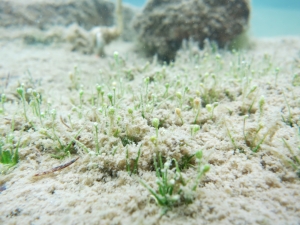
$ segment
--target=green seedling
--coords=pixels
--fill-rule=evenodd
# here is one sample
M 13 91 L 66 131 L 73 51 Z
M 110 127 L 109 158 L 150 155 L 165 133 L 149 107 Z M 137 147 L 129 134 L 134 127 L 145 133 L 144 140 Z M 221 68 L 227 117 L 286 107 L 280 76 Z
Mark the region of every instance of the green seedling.
M 17 93 L 20 97 L 23 105 L 23 108 L 24 116 L 27 123 L 29 121 L 27 115 L 26 108 L 26 104 L 25 91 L 23 86 L 19 86 L 21 87 L 17 88 Z
M 196 181 L 191 186 L 187 186 L 189 182 L 184 179 L 177 161 L 175 159 L 167 160 L 164 164 L 160 153 L 158 159 L 154 158 L 154 166 L 156 173 L 156 183 L 159 189 L 155 190 L 146 183 L 142 180 L 139 180 L 142 185 L 149 191 L 155 200 L 158 205 L 162 208 L 162 215 L 166 214 L 172 208 L 180 205 L 192 203 L 195 197 L 195 192 L 200 181 L 204 174 L 209 171 L 210 167 L 209 165 L 201 166 L 202 151 L 198 151 L 195 155 L 197 159 L 198 163 L 197 170 L 197 175 L 195 179 L 192 180 Z M 175 166 L 172 170 L 171 167 L 174 162 Z
M 0 172 L 3 173 L 4 173 L 9 169 L 15 166 L 19 161 L 19 154 L 20 138 L 18 142 L 15 147 L 13 143 L 13 136 L 11 135 L 7 135 L 11 137 L 8 137 L 10 144 L 9 142 L 9 147 L 6 149 L 4 149 L 4 145 L 3 141 L 0 141 L 0 163 L 4 165 L 4 170 Z
M 70 126 L 73 131 L 73 124 L 71 118 L 71 114 L 69 114 L 67 115 Z
M 278 67 L 275 69 L 275 86 L 277 86 L 278 75 L 280 70 Z
M 176 92 L 176 96 L 178 100 L 179 107 L 181 110 L 182 107 L 182 103 L 183 105 L 182 101 L 183 103 L 182 96 L 181 92 Z
M 31 93 L 31 98 L 30 105 L 32 106 L 33 112 L 39 119 L 40 120 L 40 124 L 43 126 L 42 118 L 44 115 L 45 114 L 41 112 L 42 95 L 36 91 L 34 89 Z
M 200 83 L 200 92 L 201 102 L 202 106 L 206 106 L 208 104 L 212 104 L 220 100 L 222 92 L 221 91 L 218 85 L 217 80 L 215 75 L 211 75 L 207 73 L 208 74 L 205 74 L 202 82 L 204 82 L 206 79 L 211 78 L 213 79 L 212 84 L 213 85 L 209 85 L 202 83 Z M 207 83 L 206 81 L 205 83 Z
M 246 145 L 250 148 L 252 152 L 257 153 L 260 148 L 261 144 L 265 141 L 266 137 L 270 134 L 270 128 L 263 136 L 259 135 L 261 130 L 264 128 L 264 125 L 260 123 L 259 122 L 258 128 L 251 132 L 246 133 L 245 129 L 246 125 L 246 119 L 250 117 L 247 114 L 245 117 L 244 115 L 243 126 L 243 132 L 244 138 Z
M 134 112 L 132 108 L 128 108 L 128 110 L 127 111 L 131 119 L 131 123 L 133 123 L 134 118 L 133 113 Z
M 219 103 L 217 102 L 216 102 L 212 104 L 208 104 L 207 103 L 206 108 L 208 112 L 209 114 L 210 112 L 210 119 L 212 120 L 214 117 L 214 111 L 216 107 L 217 107 Z
M 137 156 L 133 161 L 129 159 L 129 157 L 128 146 L 126 149 L 126 170 L 130 176 L 133 174 L 138 174 L 138 161 L 140 157 L 140 154 L 142 145 L 141 145 L 138 150 Z
M 228 128 L 227 124 L 225 121 L 225 125 L 227 133 L 227 134 L 234 148 L 234 152 L 236 149 L 239 149 L 230 131 Z M 245 135 L 244 136 L 245 138 Z
M 82 118 L 83 104 L 83 98 L 84 92 L 81 88 L 79 91 L 79 94 L 80 103 L 79 108 L 79 118 L 81 119 Z
M 3 93 L 1 96 L 1 103 L 2 109 L 1 107 L 2 112 L 0 113 L 4 113 L 5 111 L 4 103 L 6 102 L 6 95 Z
M 300 73 L 296 74 L 294 74 L 292 81 L 292 85 L 295 86 L 300 86 Z
M 169 83 L 166 83 L 165 86 L 166 89 L 163 95 L 163 99 L 164 98 L 168 97 L 168 92 L 170 85 Z
M 75 153 L 76 151 L 75 147 L 74 149 L 74 144 L 79 142 L 75 140 L 79 135 L 82 130 L 81 128 L 73 138 L 72 137 L 68 144 L 63 144 L 63 143 L 58 137 L 55 133 L 54 136 L 57 141 L 58 141 L 59 145 L 58 147 L 55 147 L 56 154 L 52 154 L 51 157 L 58 159 L 62 159 L 66 157 L 70 157 L 72 153 Z M 47 136 L 51 138 L 51 136 L 46 133 L 45 132 L 46 136 Z
M 300 158 L 295 153 L 292 148 L 283 137 L 282 140 L 284 144 L 289 151 L 292 155 L 292 160 L 289 162 L 293 168 L 296 172 L 297 175 L 300 179 Z M 300 144 L 298 147 L 298 155 L 300 151 Z M 297 132 L 299 132 L 298 134 L 300 137 L 300 130 Z M 300 129 L 299 127 L 298 129 Z
M 196 124 L 198 119 L 199 114 L 201 109 L 201 99 L 197 98 L 196 97 L 193 101 L 194 105 L 194 109 L 196 110 L 196 115 L 194 120 L 194 124 Z
M 96 152 L 98 155 L 101 153 L 100 150 L 98 136 L 98 132 L 99 134 L 98 129 L 98 124 L 96 123 L 94 123 L 95 133 L 95 138 Z
M 108 92 L 107 96 L 112 107 L 113 106 L 114 106 L 113 94 L 109 93 Z
M 265 99 L 263 95 L 262 95 L 259 101 L 259 106 L 260 118 L 262 118 L 264 111 Z
M 96 95 L 97 99 L 97 107 L 99 107 L 100 103 L 100 98 L 102 91 L 102 86 L 98 84 L 96 86 L 97 97 Z
M 251 79 L 246 79 L 244 86 L 243 94 L 242 111 L 242 115 L 249 114 L 251 113 L 253 106 L 257 98 L 257 94 L 258 94 L 257 90 L 257 86 L 255 85 L 248 91 L 250 85 Z M 249 106 L 246 106 L 246 102 L 245 104 L 246 99 L 249 99 L 251 102 Z
M 108 112 L 108 116 L 110 120 L 109 135 L 113 135 L 112 134 L 114 128 L 115 112 L 115 108 L 113 107 L 109 107 Z
M 178 117 L 179 118 L 180 118 L 182 124 L 184 124 L 183 117 L 182 119 L 181 109 L 179 108 L 175 108 L 175 113 Z
M 196 124 L 191 125 L 191 129 L 190 127 L 191 131 L 191 136 L 194 137 L 195 137 L 196 133 L 200 130 L 200 126 Z
M 282 95 L 284 95 L 284 99 L 286 104 L 286 106 L 288 110 L 288 116 L 286 118 L 282 115 L 281 115 L 283 122 L 292 127 L 293 126 L 292 115 L 290 106 L 286 98 L 285 94 Z
M 145 104 L 147 104 L 148 100 L 148 90 L 150 79 L 149 77 L 146 77 L 144 81 L 146 87 L 145 88 L 145 99 L 144 97 L 145 101 Z
M 69 77 L 71 81 L 71 89 L 73 89 L 78 90 L 80 86 L 80 72 L 77 66 L 74 66 L 74 71 L 69 73 Z
M 191 154 L 193 155 L 184 155 L 178 163 L 179 169 L 182 170 L 180 171 L 185 170 L 191 167 L 194 167 L 193 162 L 193 158 L 194 158 L 196 154 Z
M 161 155 L 160 153 L 158 163 L 155 156 L 154 161 L 154 165 L 156 173 L 156 182 L 158 186 L 158 190 L 155 190 L 143 181 L 139 180 L 142 185 L 150 192 L 156 201 L 157 204 L 162 207 L 162 216 L 173 207 L 179 204 L 182 191 L 180 188 L 181 185 L 185 186 L 186 184 L 182 179 L 182 177 L 178 166 L 177 166 L 176 171 L 170 170 L 171 162 L 172 161 L 168 161 L 163 164 Z M 174 162 L 178 165 L 177 162 Z
M 160 123 L 158 118 L 153 118 L 152 122 L 152 126 L 155 128 L 156 132 L 156 139 L 158 139 L 158 133 L 159 123 Z

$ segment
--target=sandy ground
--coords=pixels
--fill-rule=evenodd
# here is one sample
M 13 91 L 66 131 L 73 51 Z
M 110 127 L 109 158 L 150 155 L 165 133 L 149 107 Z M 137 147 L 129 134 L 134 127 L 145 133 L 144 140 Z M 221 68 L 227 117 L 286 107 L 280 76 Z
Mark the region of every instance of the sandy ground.
M 180 51 L 174 65 L 162 65 L 151 59 L 146 59 L 137 54 L 131 43 L 115 42 L 106 48 L 108 56 L 104 58 L 72 52 L 65 45 L 25 45 L 20 41 L 0 41 L 0 92 L 6 94 L 5 111 L 0 117 L 0 131 L 2 138 L 12 134 L 15 145 L 20 140 L 20 160 L 16 166 L 0 176 L 0 224 L 7 224 L 281 224 L 300 225 L 300 181 L 289 162 L 293 156 L 282 142 L 283 137 L 298 155 L 299 138 L 296 126 L 300 116 L 300 87 L 292 85 L 293 76 L 300 72 L 300 39 L 295 37 L 282 38 L 253 40 L 253 48 L 239 54 L 226 52 L 214 53 L 208 50 L 200 51 L 191 45 Z M 203 160 L 212 167 L 200 183 L 192 203 L 179 205 L 162 216 L 160 208 L 136 177 L 143 180 L 156 189 L 153 167 L 153 153 L 158 150 L 164 157 L 180 159 L 184 154 L 192 154 L 203 148 Z M 46 113 L 42 125 L 27 104 L 27 111 L 30 123 L 25 121 L 21 102 L 15 92 L 22 82 L 26 88 L 33 88 L 43 95 L 42 111 Z M 194 120 L 195 113 L 190 100 L 202 95 L 206 89 L 213 89 L 218 93 L 214 101 L 219 102 L 212 117 L 203 105 L 197 122 L 202 128 L 192 136 L 189 129 Z M 121 129 L 121 135 L 128 131 L 136 138 L 136 142 L 123 146 L 119 138 L 110 135 L 110 119 L 105 112 L 111 101 L 105 96 L 113 91 L 116 86 L 115 126 Z M 56 108 L 57 116 L 54 122 L 56 133 L 63 143 L 69 143 L 74 136 L 79 142 L 73 143 L 74 153 L 60 160 L 51 157 L 59 143 L 51 132 L 51 117 L 49 112 Z M 263 128 L 258 135 L 258 141 L 267 133 L 265 139 L 257 153 L 253 153 L 245 141 L 243 134 L 244 107 L 248 110 L 253 101 L 253 105 L 246 123 L 245 130 L 251 137 L 262 123 Z M 126 171 L 126 147 L 134 160 L 140 147 L 139 174 L 130 176 Z M 102 84 L 105 95 L 104 105 L 93 107 L 90 101 L 96 94 L 95 83 Z M 158 147 L 151 142 L 151 138 L 156 132 L 150 121 L 155 117 L 163 121 L 159 130 Z M 42 176 L 34 176 L 78 157 L 75 163 L 59 171 Z M 98 138 L 102 154 L 96 155 L 95 122 L 99 125 Z M 194 179 L 197 170 L 191 167 L 183 172 L 187 178 Z M 140 96 L 146 97 L 145 118 L 141 116 Z M 289 116 L 287 103 L 290 107 L 292 128 L 281 119 Z M 114 64 L 113 51 L 118 51 L 121 58 L 119 65 Z M 189 88 L 181 103 L 176 96 L 177 92 L 184 93 L 185 87 Z M 266 98 L 262 114 L 259 109 L 259 100 L 262 95 Z M 181 106 L 183 123 L 173 112 Z M 144 80 L 148 76 L 151 80 L 147 92 Z M 79 96 L 79 89 L 84 90 L 82 107 Z M 164 101 L 166 83 L 170 84 L 167 97 Z M 225 123 L 236 144 L 231 143 Z M 247 95 L 254 85 L 258 85 L 254 93 Z M 11 120 L 15 120 L 15 129 L 11 131 Z M 129 107 L 134 109 L 132 117 L 127 111 Z M 276 67 L 281 68 L 276 82 Z M 80 137 L 75 135 L 81 129 Z M 70 79 L 71 73 L 75 80 Z M 65 124 L 60 121 L 60 116 Z

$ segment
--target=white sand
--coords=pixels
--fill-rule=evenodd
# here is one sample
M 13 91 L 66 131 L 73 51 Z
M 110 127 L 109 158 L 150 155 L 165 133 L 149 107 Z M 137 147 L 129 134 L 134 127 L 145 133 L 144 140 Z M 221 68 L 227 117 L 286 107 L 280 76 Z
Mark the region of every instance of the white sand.
M 18 41 L 0 41 L 0 92 L 6 93 L 8 101 L 5 105 L 5 114 L 0 116 L 0 134 L 5 137 L 10 133 L 11 121 L 15 117 L 15 144 L 21 137 L 20 162 L 6 174 L 0 175 L 0 186 L 5 185 L 6 189 L 0 193 L 0 224 L 271 224 L 300 224 L 300 180 L 288 162 L 293 157 L 280 139 L 285 138 L 298 155 L 299 138 L 295 127 L 291 127 L 282 121 L 281 115 L 288 118 L 288 112 L 283 93 L 286 97 L 290 107 L 294 126 L 300 119 L 300 87 L 291 86 L 293 75 L 300 72 L 300 38 L 291 38 L 264 39 L 254 40 L 254 48 L 241 54 L 241 60 L 251 65 L 252 77 L 251 86 L 257 85 L 257 99 L 246 125 L 246 131 L 250 133 L 256 129 L 261 121 L 264 125 L 258 140 L 270 127 L 271 131 L 256 154 L 246 145 L 243 135 L 243 116 L 238 114 L 243 106 L 241 72 L 236 73 L 229 69 L 230 63 L 238 63 L 238 57 L 225 52 L 221 53 L 221 68 L 213 53 L 201 52 L 193 48 L 180 52 L 178 59 L 173 67 L 150 63 L 148 68 L 143 69 L 148 60 L 136 54 L 130 44 L 115 42 L 106 48 L 107 58 L 99 58 L 93 55 L 85 55 L 70 52 L 64 45 L 56 46 L 27 46 Z M 139 145 L 130 144 L 128 148 L 132 159 L 136 157 L 138 148 L 142 143 L 138 177 L 156 188 L 152 160 L 156 148 L 149 138 L 155 134 L 155 130 L 151 125 L 152 118 L 157 117 L 165 122 L 159 130 L 158 148 L 165 157 L 174 157 L 179 159 L 185 154 L 191 154 L 203 148 L 205 162 L 211 164 L 211 169 L 200 183 L 196 193 L 196 199 L 192 204 L 175 207 L 162 217 L 160 207 L 153 201 L 149 192 L 132 176 L 125 171 L 125 149 L 119 139 L 104 133 L 108 130 L 109 118 L 91 107 L 88 99 L 96 92 L 95 83 L 104 84 L 105 100 L 108 106 L 107 92 L 112 92 L 111 82 L 116 82 L 117 100 L 116 114 L 121 118 L 117 127 L 127 127 L 129 132 L 138 138 Z M 34 116 L 28 106 L 28 116 L 36 127 L 27 131 L 21 103 L 16 96 L 16 89 L 21 82 L 43 94 L 42 112 L 47 110 L 47 101 L 52 102 L 50 107 L 57 110 L 56 131 L 63 142 L 69 143 L 79 129 L 83 129 L 78 140 L 91 151 L 95 151 L 94 130 L 93 123 L 98 120 L 102 155 L 98 156 L 86 153 L 82 147 L 75 145 L 78 153 L 59 161 L 50 157 L 58 143 L 52 136 L 50 116 L 43 120 L 43 126 L 40 125 L 38 117 Z M 220 91 L 219 105 L 215 110 L 214 120 L 209 120 L 210 114 L 202 107 L 198 121 L 201 125 L 201 130 L 192 137 L 190 133 L 190 125 L 195 117 L 195 112 L 187 107 L 189 98 L 194 99 L 201 88 L 199 84 L 203 82 L 205 87 L 210 87 L 214 81 L 210 76 L 204 79 L 206 73 L 215 73 L 217 80 L 215 90 Z M 141 93 L 145 94 L 144 78 L 152 77 L 156 80 L 149 84 L 148 95 L 155 94 L 160 102 L 165 90 L 165 83 L 170 83 L 169 96 L 174 96 L 179 90 L 182 94 L 186 85 L 190 90 L 184 98 L 182 112 L 184 126 L 173 112 L 179 105 L 176 97 L 171 98 L 154 107 L 153 112 L 145 110 L 146 120 L 141 117 L 141 108 L 137 108 Z M 78 90 L 71 89 L 72 85 L 68 74 L 77 65 L 79 70 L 79 84 L 83 85 L 84 95 L 83 118 L 79 120 L 77 112 L 71 109 L 80 105 Z M 114 62 L 112 54 L 116 49 L 125 61 L 126 65 L 121 67 L 122 83 L 125 94 L 120 94 L 119 80 L 109 78 L 117 75 L 118 69 L 108 66 Z M 74 164 L 60 171 L 48 175 L 35 177 L 34 175 L 70 161 L 78 156 L 80 157 Z M 261 95 L 265 96 L 264 114 L 261 118 L 257 103 Z M 226 131 L 225 121 L 237 146 L 245 152 L 235 151 Z M 60 122 L 60 115 L 70 127 L 67 115 L 71 115 L 74 130 L 69 129 Z M 183 172 L 188 177 L 194 177 L 196 173 L 195 169 L 191 168 Z M 125 75 L 130 69 L 135 77 L 133 81 L 126 80 Z M 132 121 L 127 112 L 128 107 L 135 107 Z M 270 70 L 263 72 L 268 66 L 268 60 L 264 60 L 264 53 L 270 57 Z M 194 54 L 200 54 L 201 63 L 194 63 Z M 280 68 L 276 86 L 274 71 L 276 67 Z M 247 107 L 251 104 L 253 97 L 249 96 L 244 103 Z M 52 139 L 42 134 L 43 129 L 47 129 Z M 225 90 L 229 91 L 233 99 L 225 96 Z M 159 78 L 156 73 L 165 74 L 165 78 Z M 116 155 L 110 153 L 116 149 Z M 5 81 L 9 73 L 9 81 Z

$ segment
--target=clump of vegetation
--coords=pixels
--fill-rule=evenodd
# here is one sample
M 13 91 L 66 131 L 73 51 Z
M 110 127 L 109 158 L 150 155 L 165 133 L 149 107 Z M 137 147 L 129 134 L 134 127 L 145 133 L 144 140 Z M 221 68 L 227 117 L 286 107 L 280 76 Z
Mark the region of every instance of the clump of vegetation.
M 294 151 L 292 148 L 284 138 L 282 138 L 282 140 L 286 148 L 288 149 L 292 156 L 290 161 L 289 162 L 292 167 L 295 171 L 298 177 L 300 178 L 300 128 L 298 125 L 297 127 L 297 131 L 299 143 L 298 144 L 298 149 Z
M 0 162 L 3 166 L 5 168 L 1 171 L 0 171 L 1 173 L 5 173 L 8 169 L 15 166 L 19 161 L 19 152 L 20 140 L 16 143 L 18 144 L 14 144 L 13 138 L 15 138 L 11 135 L 8 135 L 6 139 L 7 139 L 7 146 L 5 146 L 3 141 L 1 139 L 0 144 Z
M 182 172 L 178 163 L 175 159 L 167 160 L 164 164 L 161 154 L 159 154 L 158 159 L 154 156 L 154 166 L 156 174 L 156 182 L 157 186 L 158 186 L 156 190 L 148 185 L 148 184 L 141 179 L 140 182 L 151 194 L 156 201 L 159 206 L 162 207 L 162 215 L 172 208 L 183 204 L 187 204 L 192 203 L 195 197 L 195 192 L 200 181 L 203 176 L 209 171 L 210 167 L 209 165 L 201 165 L 202 151 L 198 151 L 195 155 L 197 159 L 197 176 L 192 179 L 194 182 L 189 181 L 183 176 Z M 172 169 L 171 167 L 173 162 L 175 165 Z M 183 166 L 185 167 L 189 164 L 187 163 Z M 190 161 L 190 156 L 187 161 Z
M 261 123 L 259 123 L 257 128 L 253 129 L 252 130 L 247 132 L 245 126 L 246 128 L 246 121 L 249 117 L 247 114 L 245 117 L 244 115 L 243 126 L 243 132 L 244 138 L 246 145 L 250 148 L 252 152 L 256 153 L 261 147 L 261 146 L 267 137 L 271 133 L 271 129 L 269 129 L 263 134 L 261 134 L 261 132 L 265 126 Z

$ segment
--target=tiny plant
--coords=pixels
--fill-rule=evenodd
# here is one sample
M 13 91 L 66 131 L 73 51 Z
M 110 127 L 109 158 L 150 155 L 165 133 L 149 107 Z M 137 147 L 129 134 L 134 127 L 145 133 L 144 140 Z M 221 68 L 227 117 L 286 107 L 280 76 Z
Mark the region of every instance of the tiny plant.
M 214 111 L 217 106 L 218 106 L 218 102 L 216 102 L 212 104 L 208 104 L 207 103 L 206 108 L 208 112 L 209 114 L 210 112 L 210 119 L 212 120 L 214 117 Z
M 153 118 L 152 123 L 152 124 L 156 131 L 156 139 L 158 139 L 158 133 L 159 123 L 159 119 L 157 118 Z
M 6 102 L 6 96 L 3 92 L 3 94 L 1 94 L 1 104 L 2 108 L 1 109 L 3 114 L 5 111 L 4 103 Z
M 98 154 L 100 154 L 100 150 L 98 136 L 99 131 L 98 130 L 98 125 L 95 121 L 94 125 L 95 131 L 95 138 L 96 152 Z
M 3 173 L 5 173 L 8 169 L 16 165 L 19 161 L 19 156 L 20 138 L 17 144 L 14 144 L 14 138 L 13 134 L 9 134 L 6 138 L 6 141 L 0 140 L 0 163 L 4 165 L 4 170 L 0 172 Z M 14 122 L 12 122 L 12 132 L 14 128 Z
M 129 156 L 128 147 L 126 147 L 126 170 L 130 176 L 133 174 L 137 174 L 138 172 L 138 162 L 140 157 L 141 147 L 143 146 L 140 146 L 138 150 L 137 156 L 133 161 L 133 162 L 132 164 L 132 160 L 129 159 Z
M 259 101 L 259 105 L 260 119 L 263 115 L 264 111 L 265 99 L 263 95 L 262 95 Z
M 194 120 L 194 124 L 196 124 L 198 119 L 199 114 L 201 109 L 201 99 L 199 98 L 195 98 L 193 102 L 194 104 L 194 108 L 196 111 L 196 115 Z
M 23 86 L 22 85 L 18 88 L 17 89 L 17 93 L 20 97 L 23 105 L 24 116 L 27 123 L 29 121 L 27 116 L 26 109 L 26 104 L 25 91 Z
M 239 149 L 230 131 L 227 125 L 226 121 L 223 123 L 225 123 L 226 131 L 229 138 L 234 148 L 234 151 L 238 149 Z
M 245 129 L 246 125 L 246 121 L 249 117 L 247 114 L 245 117 L 244 115 L 243 126 L 243 132 L 244 138 L 246 145 L 250 148 L 252 152 L 257 153 L 260 148 L 261 144 L 265 141 L 266 137 L 269 135 L 270 131 L 270 128 L 263 136 L 259 135 L 261 130 L 265 127 L 264 126 L 262 123 L 259 123 L 257 128 L 255 130 L 246 133 Z
M 196 133 L 200 130 L 200 126 L 196 124 L 191 125 L 191 129 L 190 127 L 191 131 L 191 136 L 194 137 L 195 137 Z
M 286 117 L 285 118 L 282 114 L 282 118 L 283 122 L 292 127 L 293 125 L 292 115 L 290 106 L 284 93 L 284 98 L 286 105 L 286 106 L 288 110 L 288 116 Z
M 284 144 L 289 151 L 292 155 L 291 161 L 289 162 L 293 168 L 296 172 L 297 175 L 300 179 L 300 160 L 299 156 L 300 150 L 300 144 L 298 143 L 299 144 L 298 147 L 298 153 L 295 153 L 295 152 L 292 148 L 284 138 L 282 138 L 282 140 Z M 298 125 L 297 129 L 298 135 L 299 141 L 300 139 L 300 128 Z
M 183 117 L 182 119 L 181 109 L 179 108 L 175 108 L 175 114 L 176 114 L 178 118 L 180 118 L 181 123 L 184 124 Z

